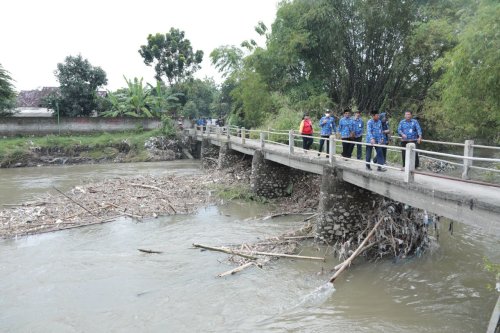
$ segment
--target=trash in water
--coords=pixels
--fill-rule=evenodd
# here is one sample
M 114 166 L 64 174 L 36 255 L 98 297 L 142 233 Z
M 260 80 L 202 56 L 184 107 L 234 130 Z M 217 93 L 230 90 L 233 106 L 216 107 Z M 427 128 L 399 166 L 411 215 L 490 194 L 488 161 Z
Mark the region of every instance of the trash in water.
M 318 306 L 324 303 L 335 291 L 333 283 L 327 282 L 314 290 L 313 292 L 307 295 L 298 303 L 296 307 L 311 307 Z

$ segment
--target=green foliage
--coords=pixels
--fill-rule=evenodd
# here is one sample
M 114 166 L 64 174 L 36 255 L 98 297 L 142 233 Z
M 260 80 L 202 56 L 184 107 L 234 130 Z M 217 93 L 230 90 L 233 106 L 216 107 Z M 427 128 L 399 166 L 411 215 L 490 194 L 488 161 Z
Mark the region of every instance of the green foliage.
M 245 71 L 241 76 L 239 83 L 231 92 L 231 96 L 234 102 L 233 116 L 230 119 L 230 123 L 238 126 L 242 126 L 248 128 L 253 128 L 261 125 L 268 114 L 272 113 L 273 109 L 272 101 L 268 86 L 263 81 L 258 73 L 249 71 Z
M 150 34 L 147 38 L 147 45 L 140 46 L 139 53 L 143 58 L 146 65 L 150 66 L 154 63 L 156 78 L 159 82 L 165 75 L 170 85 L 182 81 L 184 78 L 189 77 L 200 68 L 200 64 L 203 59 L 203 52 L 199 50 L 194 52 L 192 48 L 191 43 L 188 39 L 185 39 L 185 33 L 179 29 L 171 28 L 169 32 L 165 34 L 158 33 L 154 35 Z
M 58 93 L 50 95 L 44 102 L 45 106 L 57 112 L 58 107 L 60 116 L 88 116 L 94 111 L 98 109 L 98 100 L 97 89 L 107 83 L 106 73 L 99 67 L 92 66 L 88 60 L 79 55 L 75 57 L 71 56 L 66 57 L 64 63 L 58 63 L 55 75 L 60 85 Z
M 179 97 L 183 94 L 177 94 L 167 95 L 165 87 L 158 80 L 156 88 L 149 84 L 144 86 L 143 79 L 134 78 L 132 81 L 124 77 L 128 87 L 119 89 L 115 92 L 108 92 L 108 100 L 110 104 L 110 110 L 101 113 L 106 117 L 116 117 L 123 116 L 147 118 L 160 117 L 170 110 L 175 110 L 179 105 Z
M 445 137 L 462 140 L 468 138 L 482 139 L 483 142 L 496 144 L 500 143 L 500 99 L 499 95 L 500 87 L 500 36 L 498 32 L 500 28 L 500 2 L 489 0 L 481 0 L 477 12 L 459 37 L 459 44 L 450 52 L 435 63 L 435 70 L 445 72 L 440 80 L 434 85 L 435 98 L 430 99 L 428 105 L 428 114 L 435 127 L 444 130 Z
M 14 89 L 12 82 L 13 81 L 8 71 L 7 72 L 0 63 L 0 116 L 9 116 L 13 114 L 13 110 L 15 106 L 16 100 L 17 95 Z
M 222 77 L 228 77 L 231 73 L 236 72 L 241 70 L 243 65 L 243 54 L 242 50 L 234 46 L 222 46 L 215 49 L 210 53 L 211 63 L 218 69 L 221 74 L 222 72 Z
M 169 137 L 175 137 L 176 133 L 176 129 L 174 121 L 168 116 L 166 115 L 165 114 L 162 118 L 162 122 L 161 133 L 166 136 Z
M 218 94 L 215 82 L 211 79 L 206 79 L 202 80 L 198 79 L 190 79 L 171 87 L 172 90 L 185 96 L 186 103 L 182 109 L 182 116 L 193 118 L 201 116 L 208 117 L 212 115 L 215 102 Z

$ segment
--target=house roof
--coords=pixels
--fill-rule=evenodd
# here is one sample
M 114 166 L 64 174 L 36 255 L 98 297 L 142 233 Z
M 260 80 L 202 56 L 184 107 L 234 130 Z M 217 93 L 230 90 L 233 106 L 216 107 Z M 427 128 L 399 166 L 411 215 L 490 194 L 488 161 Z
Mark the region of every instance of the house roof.
M 43 99 L 53 92 L 56 92 L 60 89 L 57 87 L 44 87 L 38 90 L 24 90 L 19 93 L 17 97 L 16 107 L 41 107 Z
M 41 89 L 35 90 L 24 90 L 19 93 L 17 97 L 16 107 L 41 107 L 44 98 L 52 93 L 56 93 L 59 91 L 59 87 L 42 87 Z M 107 97 L 107 91 L 97 91 L 97 94 L 101 97 Z

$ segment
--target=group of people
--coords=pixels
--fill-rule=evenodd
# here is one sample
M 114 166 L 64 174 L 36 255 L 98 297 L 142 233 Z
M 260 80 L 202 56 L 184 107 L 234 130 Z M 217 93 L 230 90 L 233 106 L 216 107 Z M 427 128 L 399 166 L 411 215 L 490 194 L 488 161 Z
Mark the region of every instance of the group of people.
M 362 157 L 362 146 L 360 143 L 365 132 L 364 122 L 359 111 L 354 112 L 354 119 L 351 115 L 351 109 L 345 108 L 342 116 L 337 127 L 335 124 L 335 117 L 331 114 L 330 110 L 326 110 L 325 115 L 319 120 L 320 134 L 319 149 L 318 156 L 320 156 L 326 143 L 326 153 L 329 154 L 329 137 L 334 134 L 342 140 L 342 151 L 341 155 L 345 158 L 351 158 L 354 148 L 357 147 L 356 156 L 359 161 Z M 381 145 L 387 146 L 391 141 L 391 132 L 388 117 L 386 113 L 380 113 L 376 110 L 371 111 L 371 117 L 366 124 L 366 158 L 366 169 L 371 170 L 372 152 L 376 151 L 374 163 L 378 164 L 377 171 L 387 171 L 383 166 L 385 164 L 387 155 L 387 147 L 374 146 Z M 404 147 L 409 143 L 421 144 L 422 138 L 422 131 L 419 122 L 415 119 L 413 119 L 411 111 L 406 111 L 404 119 L 400 121 L 397 132 L 401 139 L 401 146 Z M 313 124 L 308 114 L 305 114 L 300 124 L 299 132 L 303 137 L 303 149 L 307 151 L 312 147 L 314 133 Z M 405 165 L 405 151 L 402 151 L 403 168 Z M 416 154 L 416 167 L 419 168 L 419 163 L 418 154 Z

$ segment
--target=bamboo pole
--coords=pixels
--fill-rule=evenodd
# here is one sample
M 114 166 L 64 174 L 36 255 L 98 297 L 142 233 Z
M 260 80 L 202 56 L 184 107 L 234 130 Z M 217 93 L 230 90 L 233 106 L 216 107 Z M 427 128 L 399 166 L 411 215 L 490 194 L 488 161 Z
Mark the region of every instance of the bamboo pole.
M 257 257 L 238 252 L 225 248 L 207 246 L 205 245 L 197 244 L 193 243 L 193 247 L 198 248 L 200 248 L 213 251 L 221 252 L 233 255 L 241 256 L 242 257 L 253 260 L 257 260 L 258 259 Z
M 223 277 L 228 275 L 232 275 L 245 269 L 256 264 L 253 262 L 249 262 L 242 265 L 228 271 L 218 274 L 217 277 Z
M 366 244 L 375 232 L 378 227 L 379 227 L 383 220 L 383 218 L 381 218 L 375 225 L 368 235 L 350 257 L 346 260 L 344 262 L 337 272 L 330 278 L 329 282 L 333 283 L 338 276 L 348 267 L 351 263 L 362 251 Z

